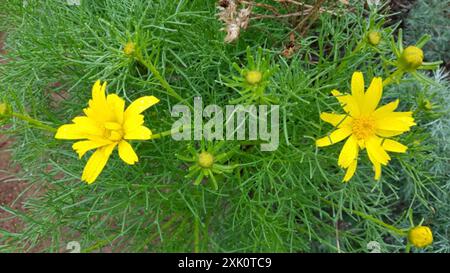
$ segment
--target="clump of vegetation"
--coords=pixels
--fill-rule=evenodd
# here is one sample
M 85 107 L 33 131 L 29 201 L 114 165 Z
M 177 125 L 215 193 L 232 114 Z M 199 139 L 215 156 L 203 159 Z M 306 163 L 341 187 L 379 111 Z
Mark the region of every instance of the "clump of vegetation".
M 25 227 L 19 234 L 0 229 L 0 251 L 29 251 L 38 248 L 55 253 L 72 241 L 79 242 L 82 252 L 95 252 L 109 246 L 113 251 L 142 252 L 371 252 L 374 241 L 382 252 L 444 252 L 450 249 L 448 234 L 449 197 L 448 148 L 448 88 L 438 55 L 428 55 L 427 46 L 436 42 L 434 36 L 404 37 L 397 24 L 386 26 L 389 10 L 383 6 L 358 2 L 351 6 L 345 1 L 296 1 L 290 0 L 244 1 L 171 1 L 80 1 L 80 5 L 57 0 L 37 1 L 8 0 L 0 7 L 0 28 L 7 31 L 5 63 L 0 65 L 0 113 L 1 133 L 14 137 L 13 156 L 23 169 L 21 176 L 39 193 L 25 203 L 26 213 L 1 205 L 11 216 L 24 220 Z M 171 114 L 173 107 L 180 104 L 191 110 L 195 97 L 201 97 L 204 105 L 279 105 L 279 145 L 275 151 L 261 151 L 261 140 L 175 140 L 170 136 L 187 128 L 171 128 L 176 120 Z M 119 156 L 110 156 L 117 144 Z M 106 81 L 107 85 L 94 84 L 97 80 Z

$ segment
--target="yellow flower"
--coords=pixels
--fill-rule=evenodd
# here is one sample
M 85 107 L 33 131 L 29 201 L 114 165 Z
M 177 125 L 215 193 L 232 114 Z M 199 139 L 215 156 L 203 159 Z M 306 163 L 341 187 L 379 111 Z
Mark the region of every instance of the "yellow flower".
M 415 227 L 410 229 L 408 234 L 408 238 L 409 242 L 415 246 L 415 247 L 422 248 L 432 244 L 433 240 L 433 237 L 432 232 L 430 228 L 426 226 L 417 226 Z
M 355 72 L 352 77 L 351 86 L 352 94 L 344 95 L 334 89 L 332 93 L 340 103 L 346 114 L 321 113 L 320 117 L 324 121 L 329 123 L 338 128 L 328 136 L 316 140 L 316 146 L 322 147 L 334 144 L 348 138 L 343 147 L 338 159 L 338 165 L 347 170 L 343 181 L 348 182 L 356 171 L 359 150 L 367 149 L 368 156 L 374 167 L 375 175 L 375 179 L 379 180 L 381 173 L 381 165 L 386 165 L 391 158 L 387 152 L 392 152 L 403 153 L 407 151 L 407 146 L 388 138 L 399 135 L 409 130 L 411 126 L 415 125 L 411 112 L 394 112 L 399 103 L 399 99 L 378 108 L 377 107 L 382 96 L 382 79 L 378 77 L 374 78 L 366 92 L 364 90 L 364 81 L 362 72 Z
M 113 150 L 118 146 L 118 152 L 121 159 L 126 163 L 131 165 L 138 162 L 138 157 L 132 147 L 127 140 L 147 140 L 151 138 L 152 133 L 147 127 L 143 126 L 144 122 L 144 117 L 141 113 L 153 105 L 160 101 L 155 96 L 145 96 L 138 99 L 131 103 L 125 111 L 125 101 L 115 94 L 105 95 L 106 86 L 106 82 L 102 84 L 98 80 L 92 88 L 92 98 L 89 102 L 89 107 L 84 109 L 85 116 L 80 116 L 76 117 L 72 120 L 73 124 L 67 124 L 59 127 L 55 136 L 55 139 L 82 140 L 73 144 L 72 148 L 77 152 L 80 158 L 88 151 L 92 149 L 96 149 L 88 161 L 84 169 L 81 179 L 89 184 L 94 182 L 105 166 Z

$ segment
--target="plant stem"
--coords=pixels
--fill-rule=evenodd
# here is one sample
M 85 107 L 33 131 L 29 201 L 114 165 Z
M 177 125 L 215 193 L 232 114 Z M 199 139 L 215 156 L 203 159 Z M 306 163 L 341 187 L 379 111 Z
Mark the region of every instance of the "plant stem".
M 359 211 L 353 210 L 352 211 L 353 213 L 365 219 L 382 226 L 395 233 L 401 236 L 406 236 L 407 234 L 408 233 L 404 231 L 386 223 L 369 215 L 363 213 Z
M 408 241 L 405 251 L 405 253 L 410 253 L 411 247 L 411 245 Z
M 197 217 L 195 217 L 194 228 L 194 253 L 199 253 L 200 247 L 200 227 L 199 218 Z
M 154 76 L 161 84 L 166 91 L 167 91 L 169 95 L 175 98 L 181 102 L 185 102 L 185 101 L 170 85 L 166 80 L 159 72 L 155 66 L 149 61 L 146 61 L 141 54 L 137 54 L 136 57 L 137 61 L 141 63 L 143 65 L 150 70 L 150 71 Z
M 169 131 L 160 132 L 162 133 L 152 134 L 152 135 L 150 139 L 158 139 L 172 134 L 172 130 L 167 130 Z
M 352 51 L 349 55 L 350 56 L 346 56 L 343 62 L 341 62 L 339 66 L 335 69 L 338 71 L 346 64 L 348 63 L 349 58 L 351 58 L 355 53 L 359 52 L 364 44 L 364 40 L 361 40 Z
M 152 135 L 150 139 L 158 139 L 181 131 L 181 128 L 185 129 L 189 127 L 186 126 L 180 126 L 179 128 L 175 129 L 173 129 L 161 132 L 162 133 L 152 134 Z
M 402 236 L 406 236 L 407 232 L 403 230 L 397 228 L 382 221 L 364 213 L 360 211 L 355 210 L 351 210 L 344 207 L 341 208 L 350 214 L 355 214 L 365 219 L 382 226 L 386 228 L 390 231 L 398 235 Z M 322 201 L 330 205 L 332 205 L 336 206 L 334 203 L 323 198 L 321 198 Z
M 403 75 L 404 71 L 400 69 L 399 69 L 395 71 L 388 76 L 383 82 L 383 87 L 384 87 L 390 84 L 399 76 L 401 77 Z
M 42 122 L 27 115 L 22 114 L 14 112 L 12 112 L 11 115 L 26 122 L 35 127 L 40 129 L 48 131 L 54 133 L 57 131 L 56 129 L 43 123 Z

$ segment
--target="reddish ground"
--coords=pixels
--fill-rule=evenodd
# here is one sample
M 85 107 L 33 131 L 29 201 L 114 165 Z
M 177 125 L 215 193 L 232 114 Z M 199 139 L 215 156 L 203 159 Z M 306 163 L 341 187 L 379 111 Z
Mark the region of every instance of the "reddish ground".
M 17 210 L 24 211 L 23 205 L 24 197 L 18 196 L 27 188 L 27 183 L 16 179 L 16 173 L 21 169 L 16 165 L 12 165 L 10 153 L 8 149 L 12 142 L 0 134 L 0 206 L 10 207 Z M 13 233 L 19 232 L 22 226 L 18 219 L 11 218 L 11 214 L 8 213 L 1 209 L 0 210 L 0 229 L 6 230 Z
M 9 149 L 11 145 L 11 140 L 1 134 L 1 127 L 0 130 L 0 206 L 10 207 L 16 210 L 24 211 L 23 202 L 25 198 L 19 195 L 27 188 L 27 183 L 19 180 L 16 178 L 16 174 L 20 171 L 20 167 L 12 163 Z M 0 229 L 15 233 L 20 231 L 22 227 L 22 223 L 17 219 L 11 217 L 13 216 L 0 208 Z M 3 54 L 3 47 L 4 33 L 0 33 L 0 54 Z

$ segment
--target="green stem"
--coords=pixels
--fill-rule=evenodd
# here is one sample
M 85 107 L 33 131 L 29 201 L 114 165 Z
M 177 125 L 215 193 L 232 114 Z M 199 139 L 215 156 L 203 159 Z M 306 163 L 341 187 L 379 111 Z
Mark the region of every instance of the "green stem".
M 179 128 L 175 129 L 173 129 L 161 132 L 162 133 L 152 134 L 152 135 L 150 139 L 157 139 L 177 133 L 181 131 L 181 128 L 185 128 L 185 126 L 180 126 Z
M 355 214 L 365 219 L 382 226 L 386 228 L 390 231 L 398 235 L 403 236 L 407 236 L 407 232 L 403 230 L 397 228 L 382 221 L 364 213 L 360 211 L 347 209 L 347 208 L 342 207 L 343 210 L 350 214 Z M 323 198 L 321 198 L 322 201 L 330 205 L 336 206 L 334 203 Z
M 137 54 L 136 57 L 137 61 L 139 62 L 147 68 L 161 84 L 166 91 L 167 91 L 169 95 L 175 98 L 181 102 L 185 102 L 185 101 L 170 85 L 166 80 L 159 72 L 155 66 L 150 62 L 145 60 L 141 54 Z
M 194 253 L 199 253 L 200 249 L 200 227 L 199 218 L 197 217 L 195 217 L 194 228 Z
M 408 241 L 405 251 L 405 253 L 410 253 L 411 247 L 411 245 Z
M 346 56 L 344 61 L 340 63 L 340 64 L 336 69 L 336 71 L 339 71 L 342 67 L 343 66 L 348 63 L 349 58 L 351 58 L 355 53 L 359 52 L 364 44 L 364 40 L 361 40 L 348 56 Z
M 158 139 L 172 134 L 172 130 L 167 130 L 169 131 L 160 132 L 162 133 L 152 134 L 152 135 L 150 139 Z
M 401 236 L 406 236 L 407 234 L 408 233 L 404 231 L 386 223 L 369 215 L 363 213 L 359 211 L 353 210 L 352 211 L 353 213 L 365 219 L 382 226 L 395 233 Z
M 54 133 L 57 131 L 56 129 L 43 123 L 42 122 L 31 117 L 30 116 L 14 112 L 11 113 L 12 116 L 22 120 L 25 121 L 31 125 L 36 127 L 37 128 L 48 131 Z
M 383 82 L 383 87 L 384 87 L 390 84 L 398 77 L 400 77 L 401 78 L 404 72 L 402 69 L 398 69 L 389 75 Z

